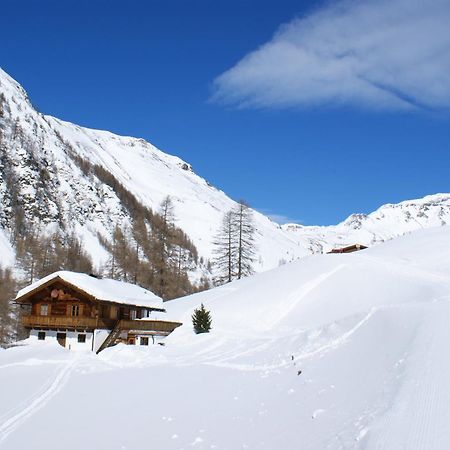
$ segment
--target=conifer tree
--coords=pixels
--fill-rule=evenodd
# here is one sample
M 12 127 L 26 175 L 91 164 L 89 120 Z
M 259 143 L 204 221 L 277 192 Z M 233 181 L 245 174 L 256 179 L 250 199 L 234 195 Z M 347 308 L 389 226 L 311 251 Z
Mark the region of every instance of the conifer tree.
M 152 260 L 154 269 L 156 285 L 156 294 L 164 298 L 169 298 L 171 287 L 173 283 L 173 272 L 170 266 L 170 261 L 173 249 L 173 240 L 174 224 L 175 220 L 173 203 L 170 196 L 166 196 L 160 205 L 158 215 L 155 219 L 151 241 L 151 246 Z
M 206 310 L 203 304 L 201 304 L 201 307 L 194 310 L 192 317 L 193 326 L 196 334 L 205 333 L 209 332 L 211 328 L 212 321 L 210 311 Z
M 185 233 L 175 225 L 176 220 L 172 199 L 168 196 L 164 198 L 157 212 L 138 206 L 124 189 L 122 195 L 132 207 L 134 218 L 131 224 L 131 228 L 116 226 L 111 242 L 98 233 L 99 241 L 111 255 L 106 266 L 102 269 L 105 275 L 112 278 L 135 283 L 154 292 L 165 300 L 186 295 L 195 292 L 197 288 L 189 281 L 188 272 L 196 267 L 198 256 L 196 248 Z
M 159 213 L 162 218 L 165 231 L 167 231 L 174 226 L 175 219 L 174 208 L 173 202 L 171 196 L 167 195 L 160 204 L 160 208 Z
M 234 214 L 235 226 L 237 234 L 237 271 L 236 275 L 238 279 L 252 274 L 253 272 L 252 264 L 254 260 L 255 249 L 254 244 L 254 235 L 255 229 L 253 224 L 252 211 L 244 201 L 240 201 L 234 210 Z
M 235 222 L 233 216 L 233 211 L 231 210 L 224 214 L 221 227 L 218 232 L 213 243 L 214 247 L 213 253 L 214 253 L 213 265 L 217 274 L 215 280 L 217 284 L 221 284 L 233 281 L 235 271 L 237 250 L 236 243 L 236 233 Z
M 17 315 L 18 313 L 17 309 L 13 303 L 13 300 L 17 292 L 17 283 L 13 276 L 11 269 L 3 269 L 0 265 L 0 345 L 11 342 L 16 338 L 17 332 Z
M 253 274 L 252 265 L 255 253 L 254 236 L 255 229 L 253 223 L 252 211 L 244 201 L 240 201 L 234 208 L 224 214 L 222 225 L 214 240 L 214 257 L 213 261 L 214 271 L 216 275 L 215 280 L 216 284 L 221 284 Z

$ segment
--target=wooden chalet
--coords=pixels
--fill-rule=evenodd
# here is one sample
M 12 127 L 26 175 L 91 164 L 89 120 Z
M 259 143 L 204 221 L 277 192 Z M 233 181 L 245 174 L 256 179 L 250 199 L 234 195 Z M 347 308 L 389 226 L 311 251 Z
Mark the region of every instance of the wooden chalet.
M 354 244 L 345 247 L 332 249 L 332 250 L 326 253 L 330 254 L 345 253 L 350 253 L 362 250 L 367 248 L 368 247 L 361 244 Z
M 52 274 L 18 292 L 16 302 L 29 310 L 22 317 L 22 325 L 30 331 L 30 337 L 39 340 L 56 340 L 64 347 L 72 349 L 82 349 L 94 351 L 98 353 L 107 347 L 121 342 L 133 345 L 148 345 L 159 341 L 182 324 L 159 319 L 165 312 L 162 299 L 147 290 L 132 284 L 75 272 L 61 271 Z

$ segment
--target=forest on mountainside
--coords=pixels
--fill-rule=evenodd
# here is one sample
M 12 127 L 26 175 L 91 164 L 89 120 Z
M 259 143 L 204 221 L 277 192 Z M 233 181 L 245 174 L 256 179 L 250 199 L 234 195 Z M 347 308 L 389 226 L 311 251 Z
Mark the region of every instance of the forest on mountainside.
M 137 212 L 131 227 L 116 225 L 111 242 L 99 235 L 99 240 L 110 255 L 105 265 L 96 269 L 96 275 L 137 284 L 152 291 L 166 300 L 190 294 L 211 287 L 208 278 L 202 276 L 199 283 L 195 284 L 189 280 L 188 271 L 194 269 L 198 263 L 198 257 L 195 247 L 181 229 L 175 226 L 171 200 L 168 196 L 162 204 L 160 213 L 155 213 L 147 209 Z M 24 222 L 20 233 L 15 233 L 16 264 L 14 268 L 0 268 L 0 323 L 2 330 L 0 334 L 0 344 L 10 342 L 24 335 L 19 324 L 20 309 L 12 302 L 18 289 L 58 270 L 67 270 L 88 273 L 94 272 L 92 261 L 79 240 L 74 234 L 64 235 L 63 230 L 59 230 L 52 234 L 38 233 L 31 224 Z
M 85 175 L 99 179 L 101 183 L 111 188 L 120 200 L 123 208 L 127 210 L 131 221 L 114 224 L 113 240 L 99 234 L 98 240 L 110 256 L 104 265 L 94 268 L 89 254 L 64 217 L 59 214 L 59 198 L 54 197 L 53 180 L 46 168 L 48 164 L 42 159 L 36 140 L 25 133 L 16 120 L 10 130 L 0 125 L 0 181 L 3 186 L 1 215 L 16 255 L 16 262 L 13 268 L 0 268 L 0 317 L 1 323 L 0 343 L 9 342 L 21 336 L 18 318 L 20 311 L 12 301 L 18 289 L 57 270 L 68 270 L 89 273 L 96 271 L 98 275 L 135 283 L 154 292 L 165 300 L 189 294 L 209 287 L 208 277 L 201 275 L 196 283 L 190 280 L 188 272 L 196 270 L 199 265 L 206 268 L 207 262 L 199 259 L 197 250 L 191 240 L 175 223 L 176 218 L 171 197 L 166 197 L 160 206 L 160 211 L 154 211 L 141 205 L 133 195 L 109 172 L 73 154 L 73 159 Z M 11 145 L 22 152 L 22 165 L 38 175 L 38 180 L 33 185 L 33 195 L 24 195 L 20 188 L 31 184 L 29 177 L 20 173 L 11 157 Z M 4 114 L 3 102 L 0 97 L 0 119 Z M 70 145 L 60 138 L 70 153 Z

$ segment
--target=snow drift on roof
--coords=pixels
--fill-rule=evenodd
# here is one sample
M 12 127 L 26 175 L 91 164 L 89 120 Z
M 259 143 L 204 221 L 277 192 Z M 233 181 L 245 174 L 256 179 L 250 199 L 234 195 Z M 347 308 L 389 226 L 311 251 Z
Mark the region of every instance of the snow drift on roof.
M 87 274 L 67 271 L 59 271 L 53 273 L 30 285 L 20 290 L 15 298 L 17 299 L 25 295 L 53 279 L 59 278 L 77 287 L 88 294 L 100 300 L 137 306 L 163 309 L 162 299 L 150 291 L 133 284 L 110 279 L 101 279 L 93 277 Z

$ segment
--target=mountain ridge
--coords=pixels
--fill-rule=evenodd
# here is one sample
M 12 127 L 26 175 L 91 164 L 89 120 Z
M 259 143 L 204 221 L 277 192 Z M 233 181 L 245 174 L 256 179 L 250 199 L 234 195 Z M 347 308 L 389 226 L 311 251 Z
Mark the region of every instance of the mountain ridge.
M 115 225 L 130 226 L 134 219 L 116 191 L 115 186 L 120 185 L 143 207 L 156 211 L 167 194 L 173 199 L 176 223 L 194 243 L 200 256 L 207 260 L 213 256 L 212 240 L 220 225 L 223 214 L 237 204 L 232 199 L 194 172 L 191 165 L 179 157 L 167 154 L 143 139 L 119 135 L 106 131 L 82 127 L 36 111 L 23 87 L 0 68 L 0 200 L 3 208 L 0 214 L 0 264 L 10 266 L 15 264 L 14 231 L 18 204 L 25 219 L 43 232 L 59 229 L 77 235 L 98 268 L 111 256 L 100 240 L 111 241 Z M 336 246 L 358 242 L 367 245 L 372 245 L 417 229 L 450 223 L 450 194 L 435 194 L 421 199 L 402 202 L 396 205 L 384 205 L 368 215 L 353 214 L 339 224 L 332 226 L 304 226 L 296 224 L 278 225 L 262 214 L 254 210 L 257 253 L 255 268 L 257 272 L 267 270 L 313 253 L 322 253 Z M 111 175 L 113 181 L 109 185 L 94 171 L 89 171 L 82 165 L 100 168 Z M 195 279 L 205 272 L 205 265 L 200 271 L 193 268 L 190 275 Z

